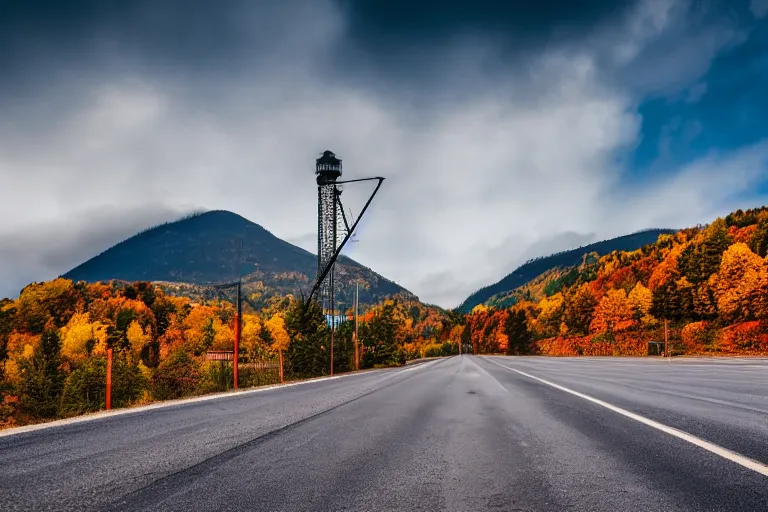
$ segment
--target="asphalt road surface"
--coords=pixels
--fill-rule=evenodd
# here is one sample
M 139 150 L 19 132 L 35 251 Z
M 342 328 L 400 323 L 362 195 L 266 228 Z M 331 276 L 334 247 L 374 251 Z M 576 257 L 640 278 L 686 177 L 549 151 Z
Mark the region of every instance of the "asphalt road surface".
M 287 511 L 319 510 L 580 511 L 768 510 L 768 359 L 686 359 L 682 360 L 585 358 L 574 359 L 457 356 L 398 369 L 375 371 L 273 389 L 141 411 L 11 435 L 0 432 L 0 510 L 244 510 Z

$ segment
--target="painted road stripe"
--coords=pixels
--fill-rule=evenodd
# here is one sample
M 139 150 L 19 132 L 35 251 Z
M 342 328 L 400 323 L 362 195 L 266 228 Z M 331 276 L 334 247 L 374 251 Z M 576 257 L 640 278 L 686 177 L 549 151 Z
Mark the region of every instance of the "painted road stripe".
M 0 431 L 0 438 L 41 430 L 75 424 L 105 419 L 128 414 L 133 414 L 158 409 L 227 398 L 237 397 L 277 389 L 282 389 L 310 383 L 321 382 L 363 375 L 369 375 L 381 372 L 383 370 L 371 370 L 369 371 L 304 380 L 282 384 L 272 385 L 238 391 L 233 391 L 183 399 L 159 402 L 143 406 L 124 408 L 97 412 L 92 414 L 37 424 L 10 428 Z M 434 361 L 420 363 L 410 367 L 393 372 L 394 375 L 433 365 Z
M 762 463 L 685 432 L 650 419 L 593 397 L 519 370 L 505 366 L 492 359 L 487 360 L 501 367 L 565 392 L 586 400 L 651 427 L 688 442 L 754 471 L 768 477 L 768 466 Z

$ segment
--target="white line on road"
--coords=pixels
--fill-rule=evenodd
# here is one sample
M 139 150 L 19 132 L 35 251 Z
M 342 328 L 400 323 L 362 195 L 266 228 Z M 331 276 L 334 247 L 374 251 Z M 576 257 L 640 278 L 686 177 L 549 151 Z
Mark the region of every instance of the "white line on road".
M 530 374 L 504 365 L 492 359 L 487 360 L 501 367 L 565 392 L 574 395 L 644 424 L 695 445 L 763 475 L 768 477 L 768 466 L 762 463 L 685 432 L 650 419 L 593 397 Z
M 159 402 L 143 406 L 131 407 L 99 412 L 91 414 L 37 424 L 15 427 L 0 431 L 0 438 L 6 437 L 29 432 L 85 422 L 95 421 L 122 415 L 139 413 L 157 409 L 184 405 L 219 399 L 236 397 L 278 389 L 282 389 L 310 383 L 321 382 L 362 375 L 369 375 L 383 371 L 378 369 L 369 371 L 351 373 L 329 377 L 323 377 L 261 387 L 239 391 L 232 391 L 182 399 Z M 433 365 L 434 361 L 416 364 L 408 368 L 398 370 L 394 373 L 399 374 Z

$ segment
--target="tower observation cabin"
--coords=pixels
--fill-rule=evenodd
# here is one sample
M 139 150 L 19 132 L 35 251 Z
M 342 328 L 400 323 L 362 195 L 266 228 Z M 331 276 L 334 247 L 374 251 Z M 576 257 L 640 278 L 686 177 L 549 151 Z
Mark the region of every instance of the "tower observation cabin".
M 328 185 L 334 183 L 342 174 L 342 161 L 336 157 L 332 151 L 325 150 L 320 158 L 316 159 L 316 173 L 318 186 Z

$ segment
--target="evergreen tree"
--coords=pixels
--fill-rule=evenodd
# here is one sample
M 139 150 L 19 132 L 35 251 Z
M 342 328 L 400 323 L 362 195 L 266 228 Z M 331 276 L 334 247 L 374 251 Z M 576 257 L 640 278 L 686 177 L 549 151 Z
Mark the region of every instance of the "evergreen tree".
M 398 341 L 397 336 L 400 323 L 395 314 L 396 305 L 388 300 L 374 315 L 374 316 L 368 323 L 366 331 L 366 346 L 371 348 L 373 354 L 372 361 L 373 365 L 395 365 L 404 363 L 404 352 L 398 346 Z M 370 341 L 374 342 L 372 348 L 371 346 Z
M 468 323 L 466 323 L 463 330 L 460 338 L 460 342 L 462 346 L 462 354 L 464 350 L 469 350 L 469 348 L 472 344 L 471 333 L 472 335 L 471 325 Z
M 44 330 L 39 344 L 30 360 L 22 360 L 21 369 L 23 378 L 20 391 L 22 407 L 30 413 L 41 418 L 52 418 L 57 416 L 65 375 L 61 368 L 60 347 L 58 330 L 49 328 Z
M 768 216 L 763 216 L 758 223 L 750 241 L 749 245 L 753 252 L 764 258 L 768 253 Z
M 678 320 L 682 318 L 681 305 L 681 300 L 677 285 L 675 281 L 671 279 L 662 285 L 653 290 L 652 299 L 652 303 L 650 311 L 651 315 L 659 319 Z
M 329 329 L 324 318 L 321 307 L 316 301 L 311 301 L 306 310 L 302 301 L 293 299 L 285 315 L 285 326 L 291 340 L 285 358 L 285 368 L 288 373 L 297 377 L 310 377 L 324 375 L 330 371 Z
M 678 267 L 682 276 L 687 278 L 689 282 L 695 285 L 706 282 L 712 274 L 716 273 L 719 269 L 723 253 L 730 245 L 732 241 L 728 233 L 725 221 L 718 219 L 704 231 L 704 240 L 697 244 L 692 244 L 685 248 L 678 259 Z
M 521 355 L 530 353 L 530 344 L 532 340 L 532 336 L 528 328 L 525 311 L 521 309 L 515 310 L 514 309 L 509 312 L 504 324 L 504 332 L 508 338 L 507 354 L 512 355 Z
M 589 329 L 598 301 L 586 286 L 582 286 L 572 295 L 566 298 L 566 301 L 563 316 L 563 320 L 566 324 L 571 332 L 578 335 L 585 335 L 589 334 Z

